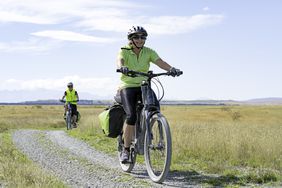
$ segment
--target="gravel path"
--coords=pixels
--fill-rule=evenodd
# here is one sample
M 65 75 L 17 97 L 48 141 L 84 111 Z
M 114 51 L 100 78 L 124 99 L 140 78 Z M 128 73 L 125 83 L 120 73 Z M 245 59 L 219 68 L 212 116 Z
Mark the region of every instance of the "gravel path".
M 183 174 L 175 172 L 170 173 L 165 182 L 162 185 L 151 182 L 147 174 L 144 166 L 140 165 L 135 166 L 131 174 L 123 173 L 122 172 L 117 159 L 96 150 L 85 143 L 69 136 L 63 131 L 49 131 L 27 130 L 19 130 L 14 132 L 13 137 L 13 141 L 18 148 L 32 160 L 40 164 L 44 168 L 50 171 L 60 178 L 67 185 L 74 187 L 194 187 L 201 186 L 201 180 L 211 178 L 195 173 L 189 173 Z

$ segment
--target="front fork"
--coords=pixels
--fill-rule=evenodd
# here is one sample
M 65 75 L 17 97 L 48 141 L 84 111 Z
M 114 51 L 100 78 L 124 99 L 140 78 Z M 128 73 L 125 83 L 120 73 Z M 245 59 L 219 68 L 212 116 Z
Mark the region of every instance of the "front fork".
M 137 148 L 137 153 L 141 155 L 145 154 L 144 153 L 144 144 L 145 140 L 146 130 L 150 130 L 148 131 L 151 132 L 150 123 L 150 119 L 152 115 L 152 112 L 150 112 L 147 110 L 142 109 L 142 110 L 139 116 L 138 123 L 137 125 L 136 123 L 135 138 L 134 143 L 136 144 Z M 149 133 L 149 137 L 150 141 L 152 139 L 152 135 L 150 134 Z
M 137 153 L 141 155 L 145 154 L 144 153 L 144 144 L 146 133 L 147 130 L 149 134 L 147 134 L 149 141 L 149 145 L 150 149 L 152 146 L 152 142 L 153 136 L 151 133 L 151 129 L 150 122 L 151 118 L 154 114 L 158 113 L 158 111 L 154 111 L 144 110 L 144 108 L 140 114 L 138 121 L 138 126 L 136 123 L 135 130 L 135 138 L 133 144 L 133 145 L 137 146 Z
M 145 110 L 145 125 L 147 133 L 150 133 L 148 134 L 147 135 L 149 141 L 148 145 L 151 149 L 152 145 L 152 141 L 153 137 L 152 130 L 150 124 L 151 117 L 157 113 L 159 112 L 157 111 L 151 111 Z

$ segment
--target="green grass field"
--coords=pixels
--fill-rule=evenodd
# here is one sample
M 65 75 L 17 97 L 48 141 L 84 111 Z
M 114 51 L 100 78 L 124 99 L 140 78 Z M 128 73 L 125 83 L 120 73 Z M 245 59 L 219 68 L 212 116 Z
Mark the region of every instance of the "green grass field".
M 40 168 L 39 166 L 28 159 L 20 152 L 16 148 L 12 142 L 11 132 L 16 129 L 25 129 L 29 128 L 36 129 L 51 129 L 64 126 L 64 122 L 58 118 L 54 119 L 47 114 L 58 115 L 62 111 L 55 107 L 48 107 L 48 108 L 40 106 L 0 106 L 0 188 L 2 184 L 6 187 L 65 187 L 65 185 L 53 175 L 49 174 Z
M 266 185 L 276 185 L 281 184 L 282 176 L 282 106 L 164 106 L 162 111 L 169 121 L 171 129 L 173 142 L 173 155 L 171 171 L 189 175 L 190 173 L 219 174 L 221 177 L 203 180 L 199 183 L 210 185 L 230 186 L 268 183 Z M 1 152 L 6 144 L 12 145 L 9 137 L 11 130 L 16 129 L 28 128 L 37 129 L 65 129 L 62 117 L 63 110 L 62 106 L 0 106 L 0 133 Z M 82 116 L 79 127 L 75 130 L 69 131 L 69 134 L 76 137 L 84 140 L 98 149 L 111 154 L 115 155 L 116 149 L 116 139 L 108 138 L 104 136 L 98 123 L 98 114 L 103 111 L 103 107 L 93 106 L 79 106 L 79 110 Z M 0 152 L 1 165 L 0 168 L 0 182 L 13 182 L 12 177 L 3 173 L 3 163 L 9 156 Z M 11 160 L 11 163 L 20 163 L 16 160 Z M 57 182 L 54 180 L 47 180 L 50 182 Z M 4 145 L 2 140 L 6 140 Z

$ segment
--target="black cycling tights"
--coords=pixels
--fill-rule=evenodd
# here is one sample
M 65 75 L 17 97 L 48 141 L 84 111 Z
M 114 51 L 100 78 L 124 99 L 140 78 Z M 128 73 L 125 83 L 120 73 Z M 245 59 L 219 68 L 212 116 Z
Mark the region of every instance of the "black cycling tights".
M 70 105 L 72 112 L 72 117 L 74 115 L 78 116 L 77 107 L 78 106 L 74 104 L 70 104 Z
M 126 113 L 126 123 L 129 125 L 135 125 L 136 119 L 137 119 L 136 110 L 136 106 L 138 101 L 142 101 L 142 98 L 141 87 L 135 87 L 133 88 L 125 88 L 121 90 L 121 99 L 123 107 Z

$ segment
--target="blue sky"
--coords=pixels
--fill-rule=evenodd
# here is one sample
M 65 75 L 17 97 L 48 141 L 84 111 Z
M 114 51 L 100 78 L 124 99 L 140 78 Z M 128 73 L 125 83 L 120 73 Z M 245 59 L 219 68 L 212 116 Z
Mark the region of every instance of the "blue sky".
M 127 43 L 126 32 L 133 25 L 143 25 L 150 35 L 145 45 L 156 50 L 160 57 L 172 65 L 184 71 L 184 75 L 178 78 L 167 77 L 161 79 L 166 90 L 165 99 L 225 99 L 244 100 L 253 98 L 272 97 L 282 97 L 281 75 L 282 65 L 282 26 L 281 22 L 282 14 L 282 1 L 278 0 L 245 1 L 241 0 L 226 1 L 222 0 L 187 0 L 123 1 L 111 0 L 107 1 L 87 0 L 51 0 L 47 1 L 39 0 L 0 0 L 0 62 L 1 66 L 0 83 L 0 95 L 3 101 L 13 101 L 43 99 L 57 97 L 59 91 L 63 91 L 68 81 L 73 81 L 78 91 L 82 94 L 81 98 L 110 97 L 114 94 L 119 82 L 119 75 L 115 73 L 116 65 L 116 58 L 119 48 Z M 3 95 L 8 93 L 21 91 L 29 93 L 28 97 L 13 95 L 9 97 Z M 42 94 L 42 91 L 54 92 L 48 96 Z M 162 71 L 153 65 L 151 69 L 157 71 Z

